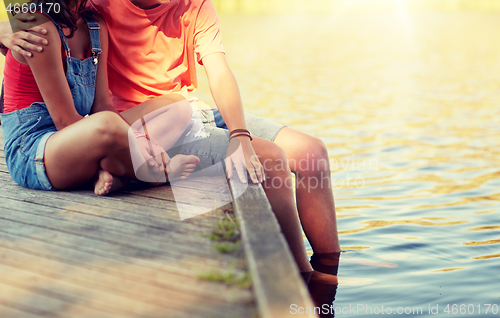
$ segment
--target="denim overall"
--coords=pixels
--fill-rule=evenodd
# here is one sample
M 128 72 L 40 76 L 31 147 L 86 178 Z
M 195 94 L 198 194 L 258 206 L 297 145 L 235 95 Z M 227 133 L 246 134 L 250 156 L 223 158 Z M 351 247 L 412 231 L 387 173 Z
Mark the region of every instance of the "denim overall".
M 4 150 L 7 166 L 11 176 L 21 186 L 33 189 L 48 190 L 53 190 L 45 170 L 44 161 L 45 146 L 49 137 L 57 131 L 45 104 L 37 101 L 26 108 L 1 115 L 1 119 L 4 136 Z M 66 53 L 66 65 L 67 69 L 66 76 L 72 95 L 77 112 L 82 116 L 89 115 L 94 101 L 98 56 L 101 52 L 99 24 L 95 20 L 86 19 L 90 35 L 92 56 L 83 60 L 71 57 L 67 41 L 61 27 L 51 18 L 58 30 L 63 47 Z

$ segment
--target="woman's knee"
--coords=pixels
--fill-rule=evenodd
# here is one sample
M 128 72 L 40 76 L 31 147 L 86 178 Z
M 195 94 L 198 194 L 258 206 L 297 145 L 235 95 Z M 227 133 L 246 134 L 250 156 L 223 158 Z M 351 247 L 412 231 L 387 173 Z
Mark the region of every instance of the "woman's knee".
M 122 147 L 128 145 L 127 132 L 127 128 L 128 126 L 122 118 L 116 113 L 108 111 L 104 111 L 92 115 L 92 124 L 93 138 L 95 138 L 96 144 L 107 149 L 116 149 L 116 147 Z

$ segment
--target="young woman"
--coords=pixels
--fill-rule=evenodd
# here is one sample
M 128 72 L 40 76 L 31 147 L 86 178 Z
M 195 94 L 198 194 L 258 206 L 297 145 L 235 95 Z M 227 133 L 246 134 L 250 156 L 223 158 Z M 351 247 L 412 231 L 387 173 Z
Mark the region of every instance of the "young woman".
M 32 189 L 53 190 L 70 189 L 94 180 L 96 194 L 103 195 L 121 186 L 128 179 L 138 179 L 150 181 L 164 181 L 168 178 L 179 177 L 184 178 L 193 171 L 199 159 L 194 156 L 178 155 L 170 160 L 164 149 L 148 136 L 144 123 L 131 127 L 112 107 L 109 99 L 106 67 L 108 42 L 107 31 L 104 21 L 86 9 L 86 0 L 50 0 L 50 5 L 44 1 L 30 3 L 30 8 L 43 28 L 48 30 L 46 37 L 49 43 L 43 52 L 34 53 L 31 59 L 12 51 L 7 52 L 4 72 L 5 94 L 2 124 L 6 162 L 11 176 L 18 184 Z M 191 122 L 191 109 L 189 104 L 176 96 L 151 99 L 141 106 L 142 118 L 149 115 L 148 121 L 161 120 L 165 128 L 162 133 L 174 143 Z M 157 110 L 151 114 L 147 113 L 150 107 Z

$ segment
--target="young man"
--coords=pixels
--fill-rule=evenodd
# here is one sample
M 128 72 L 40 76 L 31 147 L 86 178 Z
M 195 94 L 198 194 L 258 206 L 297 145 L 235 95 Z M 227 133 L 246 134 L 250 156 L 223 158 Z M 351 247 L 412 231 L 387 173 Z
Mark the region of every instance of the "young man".
M 301 271 L 308 272 L 310 267 L 305 254 L 299 225 L 296 215 L 297 210 L 303 228 L 314 251 L 311 263 L 315 269 L 326 272 L 335 267 L 340 249 L 338 238 L 334 203 L 331 185 L 328 154 L 324 143 L 318 139 L 264 119 L 244 113 L 237 83 L 226 61 L 221 39 L 217 14 L 211 0 L 91 0 L 92 5 L 106 20 L 110 39 L 108 63 L 109 81 L 113 104 L 130 124 L 140 117 L 139 103 L 170 94 L 177 94 L 199 106 L 204 104 L 189 98 L 189 93 L 197 88 L 196 62 L 203 65 L 207 74 L 210 88 L 218 110 L 203 109 L 202 113 L 208 123 L 232 131 L 249 129 L 254 136 L 253 141 L 245 134 L 227 144 L 227 135 L 222 129 L 212 129 L 209 133 L 224 137 L 226 142 L 211 145 L 210 151 L 224 157 L 221 149 L 231 149 L 239 140 L 244 154 L 229 151 L 226 160 L 227 175 L 231 177 L 233 163 L 241 179 L 246 166 L 253 181 L 258 183 L 262 168 L 266 169 L 266 175 L 280 176 L 283 180 L 278 188 L 269 180 L 264 181 L 264 188 Z M 29 57 L 32 52 L 43 50 L 44 40 L 40 35 L 45 32 L 21 15 L 16 18 L 17 30 L 31 28 L 30 32 L 19 32 L 12 34 L 8 23 L 0 25 L 0 41 L 6 46 Z M 296 177 L 296 206 L 292 189 L 283 182 L 289 172 L 280 170 L 292 170 Z M 256 153 L 261 161 L 254 160 Z

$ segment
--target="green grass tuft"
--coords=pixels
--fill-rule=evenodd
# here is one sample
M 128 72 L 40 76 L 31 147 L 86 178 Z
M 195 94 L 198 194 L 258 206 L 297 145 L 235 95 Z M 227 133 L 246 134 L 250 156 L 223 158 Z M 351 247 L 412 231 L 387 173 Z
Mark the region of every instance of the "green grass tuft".
M 218 252 L 226 254 L 235 252 L 238 248 L 240 245 L 240 241 L 236 242 L 214 242 L 213 246 Z
M 234 215 L 227 211 L 223 211 L 213 229 L 209 237 L 212 241 L 221 242 L 231 242 L 235 243 L 240 241 L 240 235 L 239 226 L 238 222 L 234 219 Z
M 236 273 L 231 270 L 225 272 L 219 271 L 212 271 L 204 274 L 200 274 L 198 277 L 205 280 L 209 281 L 225 283 L 227 285 L 234 285 L 238 286 L 242 288 L 248 288 L 252 286 L 252 281 L 250 276 L 248 272 L 246 271 L 240 273 Z

